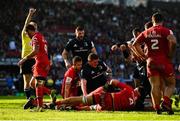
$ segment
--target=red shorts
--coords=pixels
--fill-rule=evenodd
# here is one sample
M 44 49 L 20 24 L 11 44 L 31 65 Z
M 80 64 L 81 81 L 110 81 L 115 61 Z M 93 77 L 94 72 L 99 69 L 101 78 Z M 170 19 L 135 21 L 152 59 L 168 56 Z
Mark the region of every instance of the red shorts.
M 33 76 L 36 77 L 45 77 L 46 78 L 50 69 L 50 63 L 45 63 L 47 64 L 43 63 L 45 64 L 41 63 L 36 63 L 33 67 Z
M 165 58 L 161 58 L 153 59 L 149 58 L 147 61 L 147 76 L 149 77 L 154 76 L 158 76 L 169 77 L 173 75 L 174 75 L 174 71 L 172 63 L 167 59 Z
M 101 107 L 102 105 L 102 110 L 111 110 L 112 112 L 113 108 L 112 97 L 110 93 L 106 93 L 102 92 L 103 93 L 94 93 L 93 95 L 94 103 L 96 104 L 100 104 Z

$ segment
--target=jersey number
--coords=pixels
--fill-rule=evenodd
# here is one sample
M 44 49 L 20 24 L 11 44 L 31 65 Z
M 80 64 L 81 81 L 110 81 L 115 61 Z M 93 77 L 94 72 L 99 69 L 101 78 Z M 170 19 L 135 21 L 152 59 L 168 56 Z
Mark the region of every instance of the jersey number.
M 159 49 L 158 44 L 159 41 L 156 39 L 152 39 L 151 42 L 152 43 L 151 48 L 152 50 Z

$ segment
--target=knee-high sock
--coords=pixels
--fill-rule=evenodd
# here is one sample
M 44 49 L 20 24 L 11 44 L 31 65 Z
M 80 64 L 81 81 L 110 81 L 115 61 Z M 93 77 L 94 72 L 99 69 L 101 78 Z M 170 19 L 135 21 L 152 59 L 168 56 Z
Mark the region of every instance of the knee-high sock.
M 36 90 L 37 102 L 37 106 L 42 107 L 43 103 L 43 86 L 38 86 L 37 88 L 36 86 Z
M 166 104 L 171 105 L 171 99 L 169 97 L 165 96 L 164 95 L 163 99 Z
M 43 94 L 47 94 L 50 95 L 51 94 L 51 90 L 48 88 L 44 86 L 43 87 Z

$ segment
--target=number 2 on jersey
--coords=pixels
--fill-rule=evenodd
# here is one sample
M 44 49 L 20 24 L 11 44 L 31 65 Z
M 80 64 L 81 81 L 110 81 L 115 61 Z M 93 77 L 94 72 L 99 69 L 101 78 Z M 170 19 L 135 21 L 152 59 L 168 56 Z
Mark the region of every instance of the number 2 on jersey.
M 152 39 L 151 42 L 152 43 L 151 48 L 153 50 L 159 49 L 158 44 L 159 43 L 158 39 Z

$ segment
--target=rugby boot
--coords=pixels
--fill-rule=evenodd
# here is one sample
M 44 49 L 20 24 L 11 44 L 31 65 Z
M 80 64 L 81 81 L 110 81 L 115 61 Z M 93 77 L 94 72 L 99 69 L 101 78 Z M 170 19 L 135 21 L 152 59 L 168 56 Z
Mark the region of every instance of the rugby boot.
M 174 111 L 172 109 L 172 103 L 173 101 L 171 99 L 170 103 L 168 103 L 164 101 L 162 102 L 161 106 L 162 110 L 167 112 L 169 115 L 173 115 L 174 113 Z
M 29 108 L 33 109 L 32 108 L 34 107 L 33 102 L 34 99 L 33 98 L 29 98 L 27 102 L 25 103 L 23 107 L 24 109 L 25 110 Z

